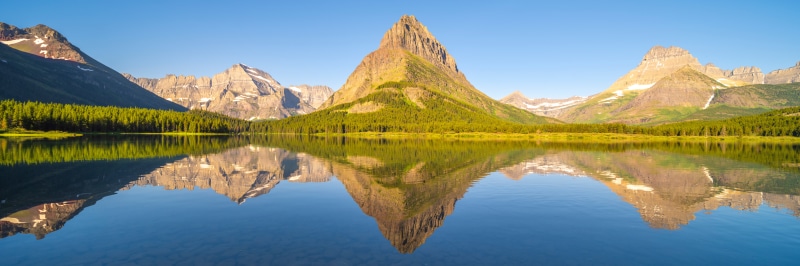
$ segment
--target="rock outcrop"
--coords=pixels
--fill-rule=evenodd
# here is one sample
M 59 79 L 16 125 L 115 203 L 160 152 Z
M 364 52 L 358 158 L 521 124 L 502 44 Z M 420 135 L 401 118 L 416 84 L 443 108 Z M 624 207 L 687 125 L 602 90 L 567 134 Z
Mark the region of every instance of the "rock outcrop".
M 765 83 L 770 84 L 780 84 L 789 83 L 800 82 L 800 60 L 795 66 L 785 69 L 781 69 L 769 72 L 765 78 Z
M 727 79 L 745 82 L 751 84 L 765 84 L 765 76 L 762 72 L 760 68 L 753 66 L 747 67 L 743 66 L 729 71 L 725 71 L 723 74 Z
M 240 64 L 235 64 L 230 68 L 212 77 L 179 76 L 169 75 L 161 79 L 137 78 L 129 74 L 124 74 L 129 80 L 165 99 L 176 103 L 189 109 L 198 109 L 215 112 L 238 118 L 251 120 L 268 119 L 279 119 L 295 115 L 310 113 L 317 109 L 333 92 L 328 86 L 312 86 L 304 85 L 284 87 L 269 74 L 259 69 Z
M 444 46 L 428 31 L 427 27 L 423 25 L 413 16 L 402 16 L 398 22 L 390 29 L 385 34 L 380 44 L 379 49 L 403 49 L 421 57 L 437 66 L 452 75 L 459 75 L 463 77 L 457 66 L 454 58 L 450 56 Z

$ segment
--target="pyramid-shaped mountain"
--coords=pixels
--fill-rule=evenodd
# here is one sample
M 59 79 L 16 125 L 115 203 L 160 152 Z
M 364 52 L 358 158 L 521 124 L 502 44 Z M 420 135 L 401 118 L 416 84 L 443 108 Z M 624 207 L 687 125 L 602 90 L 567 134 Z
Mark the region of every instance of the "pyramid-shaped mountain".
M 181 106 L 165 100 L 129 81 L 119 73 L 90 57 L 73 45 L 62 35 L 49 27 L 41 25 L 23 29 L 0 22 L 0 85 L 0 99 L 12 99 L 22 101 L 32 101 L 66 103 L 107 106 L 136 107 L 178 110 L 186 110 Z
M 611 121 L 615 122 L 636 123 L 650 123 L 667 122 L 677 119 L 671 115 L 682 116 L 681 112 L 689 113 L 708 108 L 717 91 L 726 87 L 714 79 L 701 73 L 687 65 L 654 83 L 652 87 L 640 94 L 621 108 L 615 111 L 615 116 Z
M 392 123 L 399 122 L 420 124 L 425 123 L 454 122 L 472 124 L 490 124 L 514 122 L 519 123 L 547 123 L 555 120 L 534 115 L 525 111 L 499 102 L 489 97 L 472 86 L 457 66 L 455 60 L 438 40 L 413 16 L 404 16 L 385 33 L 378 49 L 366 56 L 349 77 L 344 85 L 321 106 L 321 110 L 311 114 L 315 116 L 339 116 L 346 114 L 342 122 L 359 120 L 358 115 L 373 116 L 372 123 Z

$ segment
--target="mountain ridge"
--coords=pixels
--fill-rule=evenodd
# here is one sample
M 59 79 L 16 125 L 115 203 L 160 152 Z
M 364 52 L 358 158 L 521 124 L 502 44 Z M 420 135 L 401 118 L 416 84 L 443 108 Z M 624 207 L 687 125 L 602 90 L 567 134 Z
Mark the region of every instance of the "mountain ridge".
M 129 74 L 125 74 L 126 78 L 161 97 L 190 109 L 200 109 L 219 113 L 238 118 L 251 120 L 274 119 L 280 119 L 295 115 L 310 113 L 317 109 L 333 92 L 329 87 L 302 85 L 284 87 L 268 73 L 262 70 L 239 63 L 211 77 L 200 77 L 169 74 L 160 79 L 144 78 L 137 78 Z
M 713 99 L 709 100 L 710 95 L 703 99 L 697 94 L 692 94 L 698 99 L 691 99 L 692 104 L 687 105 L 681 100 L 687 100 L 687 94 L 675 93 L 680 86 L 686 89 L 693 86 L 689 80 L 685 80 L 686 84 L 671 83 L 673 93 L 659 96 L 661 102 L 670 102 L 674 105 L 657 104 L 646 108 L 642 107 L 644 100 L 639 97 L 654 97 L 654 93 L 649 92 L 657 82 L 678 72 L 682 69 L 688 68 L 714 81 L 705 85 L 722 89 L 753 85 L 747 88 L 759 90 L 768 90 L 768 86 L 761 85 L 773 83 L 782 84 L 800 80 L 800 61 L 795 67 L 773 71 L 765 75 L 760 68 L 753 66 L 744 66 L 725 71 L 710 63 L 703 65 L 693 55 L 683 48 L 673 46 L 665 47 L 656 45 L 650 49 L 635 68 L 619 78 L 605 90 L 588 97 L 580 103 L 563 106 L 565 102 L 574 103 L 575 98 L 550 100 L 544 104 L 532 104 L 531 99 L 518 97 L 519 93 L 513 93 L 501 99 L 501 101 L 540 115 L 550 116 L 567 122 L 584 123 L 623 122 L 633 124 L 652 123 L 654 118 L 665 122 L 693 117 L 690 113 L 703 111 L 702 117 L 709 118 L 714 116 L 710 112 L 723 110 L 719 118 L 727 118 L 736 113 L 751 114 L 758 108 L 743 102 L 744 98 L 736 96 L 738 103 L 729 103 Z M 629 110 L 662 109 L 658 115 L 648 111 L 646 117 L 634 117 Z M 734 108 L 748 106 L 746 110 L 734 111 L 729 108 L 708 108 L 716 106 L 729 104 Z M 772 93 L 765 91 L 749 95 L 771 95 Z M 779 92 L 783 95 L 790 95 L 791 89 Z M 759 99 L 749 99 L 753 102 L 765 102 Z M 636 102 L 637 108 L 632 108 L 631 103 Z M 708 104 L 698 106 L 700 100 Z M 660 89 L 664 91 L 671 91 L 665 88 Z M 696 109 L 685 109 L 691 106 Z M 556 104 L 555 108 L 548 106 Z M 623 114 L 627 117 L 618 117 Z
M 9 24 L 0 23 L 0 37 L 3 41 L 0 47 L 0 99 L 12 99 L 20 101 L 34 101 L 105 106 L 110 105 L 122 107 L 137 107 L 174 110 L 185 110 L 185 108 L 165 100 L 129 81 L 119 73 L 95 60 L 67 41 L 66 37 L 49 27 L 40 24 L 31 28 L 21 29 Z

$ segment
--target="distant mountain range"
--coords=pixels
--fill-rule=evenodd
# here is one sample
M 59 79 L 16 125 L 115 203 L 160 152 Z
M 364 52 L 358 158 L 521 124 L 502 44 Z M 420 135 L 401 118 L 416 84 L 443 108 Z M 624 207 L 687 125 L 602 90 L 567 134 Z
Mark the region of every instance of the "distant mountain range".
M 187 110 L 181 106 L 163 99 L 129 81 L 119 73 L 90 57 L 69 42 L 64 36 L 47 26 L 41 25 L 23 29 L 4 23 L 0 23 L 0 59 L 0 99 L 13 99 L 23 101 L 33 101 L 98 105 L 109 105 L 127 107 L 139 107 L 159 109 Z
M 712 64 L 701 65 L 698 60 L 687 51 L 678 47 L 668 47 L 654 46 L 643 58 L 638 66 L 620 78 L 604 91 L 588 97 L 573 97 L 565 99 L 531 99 L 516 91 L 500 101 L 538 114 L 553 117 L 567 122 L 582 123 L 619 122 L 633 124 L 655 124 L 679 121 L 705 119 L 720 119 L 763 112 L 770 110 L 800 105 L 800 84 L 787 84 L 800 81 L 800 63 L 791 68 L 773 71 L 764 75 L 758 67 L 740 67 L 733 70 L 722 70 Z
M 221 113 L 233 117 L 252 120 L 263 119 L 279 119 L 294 115 L 310 113 L 318 108 L 333 92 L 329 87 L 302 85 L 284 87 L 264 71 L 241 64 L 237 64 L 213 77 L 202 77 L 169 75 L 160 79 L 136 78 L 129 74 L 121 74 L 95 60 L 70 43 L 64 36 L 49 27 L 41 25 L 23 29 L 8 24 L 0 23 L 0 40 L 4 45 L 0 45 L 0 99 L 9 99 L 81 104 L 180 110 L 199 109 Z
M 200 109 L 224 114 L 233 117 L 251 120 L 274 119 L 280 119 L 295 115 L 307 114 L 314 111 L 333 93 L 332 89 L 326 86 L 317 86 L 301 85 L 284 87 L 269 74 L 259 69 L 242 64 L 236 64 L 223 72 L 210 77 L 179 76 L 169 75 L 160 79 L 136 78 L 129 74 L 123 74 L 126 78 L 159 96 L 189 109 Z
M 0 98 L 35 101 L 179 110 L 200 109 L 248 120 L 280 119 L 325 110 L 296 123 L 313 123 L 337 119 L 397 125 L 393 121 L 424 124 L 451 122 L 470 124 L 497 125 L 497 121 L 530 124 L 569 122 L 574 123 L 595 123 L 618 122 L 632 124 L 659 124 L 679 121 L 719 119 L 765 112 L 769 110 L 800 105 L 800 62 L 790 68 L 764 73 L 757 67 L 752 66 L 723 70 L 711 64 L 702 65 L 694 56 L 682 48 L 655 46 L 646 53 L 637 67 L 621 77 L 604 91 L 588 97 L 577 96 L 564 99 L 531 99 L 518 91 L 496 101 L 472 86 L 443 45 L 414 16 L 404 16 L 384 34 L 377 50 L 367 55 L 337 92 L 326 86 L 297 85 L 285 87 L 265 71 L 239 63 L 212 77 L 201 77 L 168 75 L 159 79 L 135 77 L 129 74 L 121 74 L 85 54 L 55 30 L 43 25 L 23 29 L 0 22 L 0 97 Z

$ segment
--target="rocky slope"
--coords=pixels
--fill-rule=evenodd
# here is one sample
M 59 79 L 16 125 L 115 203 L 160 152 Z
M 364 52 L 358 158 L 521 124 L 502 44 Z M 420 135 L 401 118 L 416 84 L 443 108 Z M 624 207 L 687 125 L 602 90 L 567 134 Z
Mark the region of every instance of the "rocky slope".
M 0 62 L 0 99 L 13 99 L 23 101 L 33 101 L 67 103 L 94 105 L 109 105 L 127 107 L 139 107 L 161 109 L 186 110 L 181 106 L 165 100 L 127 80 L 121 74 L 91 58 L 69 42 L 63 35 L 44 25 L 21 29 L 8 24 L 0 23 Z
M 249 120 L 266 119 L 279 119 L 295 115 L 310 113 L 317 109 L 333 92 L 329 87 L 304 85 L 284 87 L 269 74 L 259 69 L 240 64 L 235 64 L 230 68 L 212 77 L 201 77 L 168 75 L 162 79 L 139 78 L 134 77 L 129 74 L 124 74 L 129 80 L 165 99 L 176 103 L 189 109 L 200 109 L 224 114 L 230 116 Z
M 458 68 L 454 59 L 440 42 L 414 16 L 402 16 L 385 34 L 377 50 L 367 55 L 348 78 L 344 85 L 325 102 L 321 108 L 334 108 L 351 102 L 360 105 L 351 113 L 361 113 L 378 112 L 386 103 L 366 102 L 357 102 L 369 95 L 385 91 L 396 91 L 394 98 L 405 98 L 409 102 L 413 102 L 416 107 L 422 109 L 426 108 L 424 102 L 429 101 L 463 104 L 466 109 L 477 108 L 477 111 L 503 120 L 527 123 L 542 123 L 546 120 L 494 100 L 474 88 Z
M 795 66 L 785 69 L 776 70 L 768 73 L 765 78 L 765 83 L 770 84 L 776 84 L 791 83 L 800 82 L 800 62 L 797 62 Z

